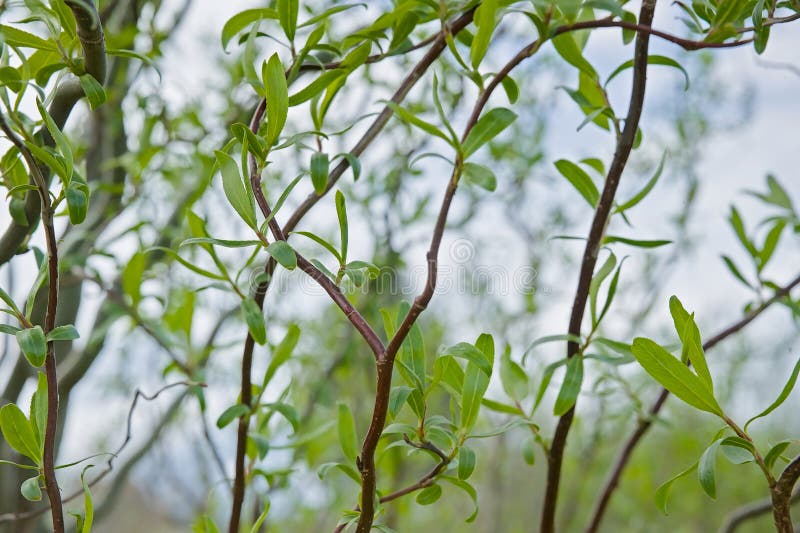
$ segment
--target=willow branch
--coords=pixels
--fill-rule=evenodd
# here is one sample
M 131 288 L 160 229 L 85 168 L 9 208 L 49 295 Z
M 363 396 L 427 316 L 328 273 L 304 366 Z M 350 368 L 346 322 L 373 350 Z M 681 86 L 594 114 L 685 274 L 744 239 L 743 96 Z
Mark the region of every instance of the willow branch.
M 792 523 L 790 510 L 793 490 L 795 485 L 800 477 L 800 455 L 797 455 L 784 470 L 778 480 L 771 488 L 771 497 L 774 522 L 778 533 L 794 533 L 794 528 Z
M 599 251 L 621 176 L 633 147 L 644 103 L 648 58 L 649 38 L 651 34 L 646 31 L 637 32 L 633 65 L 633 80 L 629 108 L 623 131 L 618 140 L 614 156 L 605 181 L 603 191 L 597 205 L 582 259 L 580 272 L 569 324 L 568 333 L 579 338 L 592 278 Z M 574 404 L 558 421 L 548 459 L 547 479 L 541 521 L 541 533 L 553 533 L 555 520 L 563 457 L 569 432 L 574 416 Z M 639 17 L 642 27 L 647 28 L 652 24 L 656 0 L 645 0 L 642 5 Z M 576 342 L 570 340 L 567 344 L 567 358 L 580 356 L 580 345 Z M 573 30 L 579 25 L 575 23 Z
M 95 6 L 91 1 L 80 1 L 66 0 L 65 4 L 72 10 L 76 20 L 77 33 L 83 52 L 85 71 L 98 80 L 101 84 L 105 82 L 106 74 L 106 53 L 104 35 Z M 40 215 L 40 200 L 33 190 L 26 195 L 25 204 L 26 226 L 12 221 L 0 239 L 0 265 L 9 261 L 34 231 Z M 77 102 L 85 95 L 78 78 L 71 77 L 57 87 L 48 111 L 59 129 L 62 129 L 71 111 Z M 46 146 L 54 147 L 54 140 L 44 126 L 38 134 L 42 137 Z M 49 172 L 40 167 L 45 183 L 49 183 Z
M 590 522 L 586 529 L 587 533 L 594 533 L 598 530 L 611 499 L 619 484 L 620 478 L 640 441 L 649 430 L 656 417 L 663 407 L 670 394 L 667 390 L 662 388 L 660 394 L 648 411 L 648 416 L 640 420 L 634 430 L 625 442 L 611 468 L 601 491 L 591 517 Z M 790 294 L 792 290 L 800 284 L 800 275 L 775 292 L 773 296 L 751 311 L 746 315 L 710 338 L 703 345 L 704 351 L 708 351 L 727 338 L 741 331 L 774 304 L 779 302 Z
M 746 522 L 769 513 L 773 510 L 773 502 L 771 498 L 766 498 L 761 500 L 749 503 L 738 508 L 728 515 L 718 533 L 733 533 L 742 525 Z M 800 490 L 796 490 L 790 500 L 790 503 L 797 503 L 800 499 Z

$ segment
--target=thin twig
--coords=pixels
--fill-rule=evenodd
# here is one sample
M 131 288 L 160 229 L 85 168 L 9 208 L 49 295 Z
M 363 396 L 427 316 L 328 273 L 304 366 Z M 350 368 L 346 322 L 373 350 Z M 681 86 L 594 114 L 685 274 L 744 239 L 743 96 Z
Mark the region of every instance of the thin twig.
M 640 420 L 632 433 L 628 438 L 618 454 L 602 488 L 586 532 L 593 533 L 597 531 L 603 518 L 611 498 L 619 484 L 620 479 L 638 443 L 649 430 L 653 422 L 665 403 L 670 394 L 667 390 L 662 388 L 658 397 L 648 411 L 648 416 Z M 773 296 L 751 311 L 745 316 L 708 339 L 703 345 L 704 351 L 708 351 L 724 340 L 742 330 L 752 322 L 771 306 L 789 295 L 794 288 L 800 285 L 800 275 L 775 292 Z

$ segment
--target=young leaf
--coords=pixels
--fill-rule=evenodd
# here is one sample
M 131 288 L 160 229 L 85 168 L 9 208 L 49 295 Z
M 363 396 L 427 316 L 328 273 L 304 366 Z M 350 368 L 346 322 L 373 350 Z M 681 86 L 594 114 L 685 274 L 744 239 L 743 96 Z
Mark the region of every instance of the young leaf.
M 562 416 L 571 409 L 574 405 L 580 392 L 583 379 L 583 358 L 579 354 L 570 358 L 567 364 L 565 377 L 555 403 L 554 412 L 555 416 Z
M 310 168 L 310 173 L 314 189 L 317 195 L 322 195 L 325 191 L 328 183 L 329 163 L 328 153 L 314 152 L 311 157 Z
M 38 372 L 37 384 L 37 388 L 31 398 L 29 410 L 29 418 L 30 424 L 37 441 L 37 449 L 42 449 L 47 419 L 47 388 L 48 390 L 46 375 L 42 372 Z
M 346 69 L 334 69 L 325 71 L 321 74 L 311 83 L 288 98 L 288 103 L 289 107 L 297 106 L 311 99 L 319 94 L 334 82 L 347 74 Z
M 442 353 L 440 357 L 449 356 L 460 358 L 475 364 L 487 377 L 491 375 L 492 369 L 492 363 L 481 350 L 479 350 L 471 344 L 463 342 L 448 348 Z
M 718 449 L 723 439 L 718 439 L 711 444 L 703 453 L 698 463 L 698 475 L 699 481 L 704 491 L 712 498 L 716 499 L 716 483 L 715 479 L 716 455 Z
M 259 9 L 248 9 L 236 14 L 227 21 L 223 27 L 221 35 L 221 41 L 223 50 L 225 50 L 230 40 L 252 23 L 264 19 L 277 19 L 280 17 L 275 9 L 261 8 Z
M 285 268 L 289 270 L 295 269 L 297 265 L 297 258 L 295 253 L 291 246 L 285 241 L 275 241 L 267 246 L 266 251 L 280 264 Z
M 427 487 L 418 493 L 416 497 L 416 502 L 421 505 L 429 505 L 434 503 L 441 497 L 442 491 L 441 486 L 437 484 L 432 485 Z
M 467 158 L 485 144 L 494 138 L 511 124 L 518 117 L 514 112 L 506 108 L 499 107 L 491 110 L 480 117 L 468 134 L 463 145 L 463 158 Z
M 20 488 L 20 492 L 25 499 L 31 501 L 40 501 L 42 498 L 41 488 L 39 482 L 41 475 L 36 476 L 28 479 L 23 482 Z
M 39 466 L 42 462 L 42 452 L 31 424 L 20 409 L 14 403 L 10 403 L 0 408 L 0 431 L 10 447 L 19 453 L 27 457 Z
M 69 143 L 41 102 L 37 98 L 36 105 L 48 131 L 53 138 L 54 141 L 65 161 L 64 167 L 66 172 L 65 179 L 68 183 L 71 178 L 73 170 L 73 155 L 71 147 Z
M 222 429 L 236 419 L 246 415 L 250 412 L 250 408 L 248 406 L 241 404 L 237 404 L 228 408 L 221 414 L 216 423 L 218 428 Z
M 798 360 L 787 382 L 779 395 L 773 403 L 763 411 L 747 421 L 744 427 L 744 431 L 746 432 L 749 425 L 752 422 L 767 415 L 779 407 L 786 399 L 792 391 L 800 374 L 800 360 Z
M 238 166 L 235 160 L 229 155 L 221 151 L 215 151 L 222 178 L 224 192 L 229 202 L 245 223 L 253 229 L 257 229 L 254 198 L 248 191 L 244 183 Z
M 281 61 L 277 54 L 273 54 L 262 68 L 262 72 L 263 82 L 266 89 L 267 117 L 267 143 L 269 147 L 277 141 L 284 126 L 288 115 L 288 89 L 284 71 Z
M 463 166 L 463 176 L 468 183 L 474 184 L 492 193 L 496 189 L 497 183 L 496 178 L 492 170 L 485 166 L 470 162 L 466 162 Z
M 19 330 L 15 335 L 21 350 L 30 364 L 35 367 L 40 367 L 45 363 L 47 348 L 47 341 L 44 333 L 41 327 L 37 325 L 31 328 Z
M 440 479 L 448 482 L 459 488 L 466 493 L 471 498 L 473 505 L 473 511 L 471 515 L 466 518 L 465 522 L 470 523 L 474 522 L 479 512 L 477 492 L 473 486 L 466 481 L 450 476 L 441 476 Z
M 681 400 L 698 409 L 723 417 L 723 412 L 712 392 L 701 379 L 663 348 L 651 340 L 642 337 L 634 339 L 631 349 L 634 356 L 646 371 L 665 388 Z
M 390 101 L 385 101 L 386 105 L 404 122 L 411 124 L 431 135 L 438 137 L 444 140 L 453 147 L 453 140 L 448 137 L 446 133 L 445 133 L 434 125 L 420 118 L 416 115 L 401 107 L 394 102 Z
M 489 370 L 487 374 L 477 363 L 472 361 L 468 362 L 464 375 L 462 398 L 461 427 L 467 431 L 471 430 L 476 422 L 482 400 L 488 386 L 491 374 L 491 368 L 494 358 L 494 341 L 490 334 L 482 334 L 475 343 L 474 349 L 482 355 L 484 360 L 489 363 Z
M 288 361 L 298 342 L 301 331 L 299 327 L 294 324 L 290 324 L 284 337 L 279 345 L 273 350 L 271 360 L 262 383 L 262 389 L 265 389 L 277 371 L 284 363 Z
M 675 60 L 669 57 L 658 55 L 650 55 L 647 60 L 649 65 L 656 65 L 669 66 L 678 69 L 683 74 L 685 83 L 684 90 L 687 91 L 690 83 L 689 74 L 681 64 Z M 611 73 L 604 84 L 608 85 L 612 79 L 625 70 L 633 67 L 634 61 L 632 60 L 628 60 L 621 65 Z
M 476 463 L 476 455 L 474 451 L 466 446 L 462 446 L 459 450 L 458 461 L 458 468 L 457 473 L 459 479 L 464 480 L 468 479 L 473 473 Z
M 701 341 L 699 330 L 692 315 L 687 312 L 677 297 L 673 295 L 669 301 L 669 306 L 675 327 L 683 345 L 683 352 L 694 367 L 698 375 L 706 385 L 709 390 L 713 392 L 713 381 L 707 365 Z
M 347 263 L 347 256 L 349 241 L 348 221 L 347 217 L 345 197 L 341 191 L 337 190 L 335 196 L 335 201 L 340 230 L 340 236 L 341 250 L 340 255 L 342 263 Z
M 698 467 L 698 463 L 696 462 L 688 468 L 672 477 L 657 488 L 654 498 L 656 506 L 661 510 L 664 515 L 668 515 L 667 508 L 667 502 L 670 490 L 672 486 L 677 480 L 690 474 Z
M 64 325 L 56 327 L 48 333 L 46 337 L 48 341 L 69 341 L 77 339 L 80 335 L 74 325 Z
M 250 530 L 250 533 L 259 533 L 266 518 L 269 512 L 271 505 L 271 501 L 267 498 L 264 504 L 264 508 L 262 512 L 254 523 Z
M 596 186 L 589 175 L 577 165 L 567 160 L 563 159 L 555 162 L 555 165 L 558 170 L 573 186 L 593 208 L 596 207 L 600 194 Z
M 470 58 L 473 68 L 477 69 L 485 55 L 488 49 L 493 32 L 494 33 L 496 21 L 496 13 L 498 9 L 498 0 L 485 0 L 479 6 L 476 11 L 474 18 L 475 24 L 479 27 L 472 41 L 470 49 Z
M 512 360 L 510 356 L 510 347 L 508 345 L 501 356 L 500 365 L 500 376 L 502 385 L 504 390 L 509 397 L 517 401 L 521 400 L 527 396 L 529 392 L 529 386 L 528 377 L 522 367 Z
M 622 213 L 635 206 L 643 200 L 650 192 L 656 184 L 661 175 L 662 174 L 667 154 L 665 152 L 652 178 L 647 182 L 643 188 L 630 199 L 614 209 L 613 213 Z
M 348 462 L 353 462 L 359 454 L 357 435 L 353 416 L 348 406 L 343 403 L 338 403 L 338 433 L 340 446 Z
M 89 485 L 85 477 L 86 471 L 94 465 L 89 465 L 84 468 L 81 474 L 81 482 L 84 493 L 84 503 L 85 509 L 83 523 L 79 533 L 91 533 L 93 523 L 94 511 L 93 499 Z
M 299 0 L 277 0 L 277 8 L 280 24 L 290 42 L 293 41 L 297 27 L 299 4 Z
M 247 324 L 250 335 L 257 344 L 262 345 L 266 344 L 266 328 L 263 313 L 256 302 L 252 298 L 248 298 L 241 301 L 240 307 L 244 318 Z
M 79 81 L 89 103 L 91 109 L 94 110 L 106 101 L 106 94 L 102 85 L 89 73 L 79 76 Z

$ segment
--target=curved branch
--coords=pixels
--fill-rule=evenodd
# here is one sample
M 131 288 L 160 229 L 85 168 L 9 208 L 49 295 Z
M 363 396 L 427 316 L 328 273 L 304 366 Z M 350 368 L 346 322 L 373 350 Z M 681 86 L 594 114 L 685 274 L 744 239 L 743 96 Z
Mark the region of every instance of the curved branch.
M 767 498 L 744 505 L 734 510 L 725 520 L 718 533 L 733 533 L 744 523 L 755 518 L 767 514 L 773 510 L 773 502 L 771 498 Z M 800 501 L 800 489 L 793 494 L 790 500 L 791 505 Z
M 774 486 L 771 487 L 771 497 L 774 522 L 778 533 L 794 533 L 790 510 L 794 487 L 800 477 L 800 455 L 797 455 L 784 470 Z
M 593 533 L 598 530 L 611 499 L 618 485 L 623 472 L 631 458 L 634 451 L 639 442 L 648 431 L 670 394 L 667 390 L 662 388 L 661 392 L 655 402 L 651 405 L 646 418 L 640 420 L 632 433 L 625 442 L 614 463 L 602 488 L 589 524 L 586 529 L 586 533 Z M 724 340 L 745 328 L 771 306 L 789 295 L 794 288 L 800 285 L 800 274 L 779 290 L 770 298 L 742 318 L 708 339 L 703 345 L 703 349 L 707 352 Z

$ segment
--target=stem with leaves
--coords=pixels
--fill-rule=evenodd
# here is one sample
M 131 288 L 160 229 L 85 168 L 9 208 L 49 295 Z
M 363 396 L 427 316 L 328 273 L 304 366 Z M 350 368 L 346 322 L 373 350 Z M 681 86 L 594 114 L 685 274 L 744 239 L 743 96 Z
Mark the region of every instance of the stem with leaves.
M 636 39 L 633 69 L 633 85 L 628 112 L 622 134 L 618 140 L 616 149 L 594 217 L 584 251 L 576 294 L 574 299 L 568 332 L 575 337 L 580 337 L 582 323 L 589 294 L 591 282 L 599 251 L 621 176 L 633 147 L 644 102 L 648 61 L 649 33 L 645 31 L 638 31 Z M 573 406 L 559 419 L 548 457 L 548 468 L 541 522 L 541 533 L 550 533 L 554 531 L 557 502 L 562 466 L 562 462 L 568 435 L 573 420 L 575 407 Z M 642 5 L 639 17 L 640 25 L 648 27 L 652 24 L 655 8 L 655 0 L 645 0 Z M 570 340 L 567 345 L 567 358 L 580 357 L 579 344 Z
M 648 416 L 640 420 L 634 430 L 625 442 L 612 466 L 598 498 L 589 523 L 586 529 L 586 533 L 594 533 L 598 530 L 611 499 L 619 484 L 621 476 L 630 460 L 636 447 L 647 432 L 663 407 L 670 394 L 666 389 L 662 388 L 661 392 L 648 411 Z M 775 294 L 741 319 L 737 321 L 707 340 L 703 345 L 703 350 L 708 351 L 727 338 L 741 331 L 774 304 L 779 302 L 789 295 L 794 288 L 800 285 L 800 276 L 798 276 L 775 292 Z

